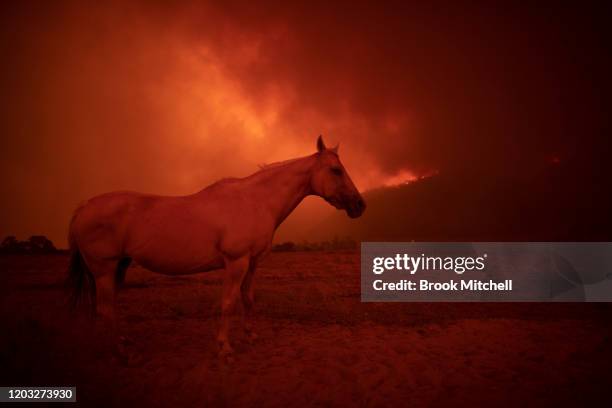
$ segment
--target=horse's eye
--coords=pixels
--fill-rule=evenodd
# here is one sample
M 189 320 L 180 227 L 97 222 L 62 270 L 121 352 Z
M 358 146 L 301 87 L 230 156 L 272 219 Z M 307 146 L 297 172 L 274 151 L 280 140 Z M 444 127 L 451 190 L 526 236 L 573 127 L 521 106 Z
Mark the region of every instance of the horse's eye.
M 334 175 L 341 176 L 343 173 L 342 169 L 338 167 L 335 167 L 331 168 L 331 170 Z

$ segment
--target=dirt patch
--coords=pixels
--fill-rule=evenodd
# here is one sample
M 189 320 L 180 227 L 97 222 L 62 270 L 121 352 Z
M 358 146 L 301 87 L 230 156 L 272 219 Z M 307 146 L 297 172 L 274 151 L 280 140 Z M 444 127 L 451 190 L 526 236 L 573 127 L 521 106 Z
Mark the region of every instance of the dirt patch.
M 362 304 L 359 299 L 359 254 L 351 252 L 323 253 L 273 253 L 260 267 L 256 277 L 258 342 L 250 344 L 236 331 L 236 359 L 230 366 L 218 360 L 215 340 L 222 276 L 220 272 L 177 278 L 155 275 L 139 267 L 129 269 L 125 288 L 119 296 L 120 330 L 135 342 L 127 348 L 140 356 L 137 364 L 125 366 L 112 359 L 104 340 L 90 325 L 69 316 L 64 309 L 62 286 L 68 259 L 63 256 L 5 256 L 0 258 L 0 303 L 3 326 L 0 336 L 0 380 L 3 384 L 76 385 L 78 398 L 83 406 L 174 406 L 209 405 L 220 406 L 384 406 L 394 404 L 414 406 L 492 404 L 504 406 L 524 405 L 583 404 L 596 401 L 612 383 L 607 364 L 611 361 L 612 331 L 609 324 L 610 307 L 606 304 L 414 304 L 398 303 Z

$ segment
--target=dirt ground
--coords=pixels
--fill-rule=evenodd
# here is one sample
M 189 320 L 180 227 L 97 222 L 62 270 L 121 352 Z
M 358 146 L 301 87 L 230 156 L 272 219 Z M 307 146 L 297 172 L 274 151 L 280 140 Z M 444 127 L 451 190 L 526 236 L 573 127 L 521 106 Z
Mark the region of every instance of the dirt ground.
M 98 330 L 65 312 L 63 282 L 68 259 L 66 255 L 0 256 L 0 385 L 76 385 L 79 405 L 107 407 L 111 404 L 129 407 L 236 406 L 422 406 L 492 404 L 499 406 L 534 405 L 539 406 L 582 405 L 599 401 L 611 387 L 612 333 L 609 304 L 517 304 L 385 303 L 361 304 L 358 252 L 272 253 L 259 268 L 256 278 L 257 314 L 255 326 L 260 338 L 251 344 L 236 330 L 236 359 L 231 365 L 218 359 L 215 335 L 218 321 L 222 271 L 186 277 L 164 277 L 135 266 L 128 271 L 126 286 L 117 299 L 121 331 L 133 341 L 127 348 L 136 357 L 128 366 L 113 358 Z

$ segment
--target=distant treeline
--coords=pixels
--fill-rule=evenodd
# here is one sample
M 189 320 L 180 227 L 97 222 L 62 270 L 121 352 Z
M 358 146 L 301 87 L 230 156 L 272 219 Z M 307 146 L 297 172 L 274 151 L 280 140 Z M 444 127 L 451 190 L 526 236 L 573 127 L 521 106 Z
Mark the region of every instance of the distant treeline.
M 350 250 L 358 248 L 358 243 L 349 237 L 341 238 L 335 237 L 332 241 L 312 242 L 305 241 L 300 243 L 295 243 L 291 241 L 275 244 L 274 244 L 271 251 L 278 252 L 310 251 L 342 250 Z
M 23 241 L 18 240 L 15 236 L 8 236 L 4 238 L 0 244 L 0 253 L 9 254 L 58 253 L 63 253 L 67 251 L 55 248 L 52 241 L 45 236 L 40 235 L 32 236 L 28 239 Z M 289 241 L 272 245 L 272 251 L 277 252 L 318 251 L 351 250 L 358 248 L 358 243 L 349 237 L 341 238 L 336 237 L 330 241 L 316 242 L 305 241 L 298 243 Z
M 35 235 L 24 241 L 17 240 L 16 236 L 8 236 L 3 239 L 0 245 L 0 253 L 10 253 L 14 254 L 19 253 L 25 254 L 38 253 L 57 253 L 62 252 L 55 247 L 51 240 L 50 240 L 45 236 L 39 235 Z

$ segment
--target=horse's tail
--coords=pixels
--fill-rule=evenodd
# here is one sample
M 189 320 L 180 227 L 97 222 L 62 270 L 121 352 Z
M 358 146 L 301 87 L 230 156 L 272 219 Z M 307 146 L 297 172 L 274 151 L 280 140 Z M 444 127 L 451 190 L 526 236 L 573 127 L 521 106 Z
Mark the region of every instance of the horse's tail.
M 74 311 L 81 305 L 88 308 L 91 316 L 94 316 L 96 312 L 96 286 L 95 279 L 88 267 L 77 244 L 74 234 L 73 223 L 82 205 L 74 213 L 69 226 L 69 232 L 68 239 L 70 247 L 70 261 L 68 269 L 68 276 L 66 282 L 68 293 L 68 299 L 70 308 Z

